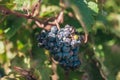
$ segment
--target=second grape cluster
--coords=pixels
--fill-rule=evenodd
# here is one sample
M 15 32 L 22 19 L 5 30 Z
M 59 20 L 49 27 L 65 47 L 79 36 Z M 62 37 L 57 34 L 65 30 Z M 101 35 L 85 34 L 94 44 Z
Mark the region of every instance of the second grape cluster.
M 54 60 L 58 61 L 61 66 L 66 70 L 71 69 L 73 70 L 79 67 L 81 63 L 78 56 L 79 48 L 80 45 L 83 38 L 78 33 L 75 29 L 76 28 L 74 28 L 69 25 L 65 25 L 65 27 L 60 29 L 59 31 L 58 28 L 55 26 L 52 27 L 50 31 L 42 30 L 40 34 L 39 33 L 37 40 L 38 38 L 38 45 L 45 48 L 45 49 L 49 50 L 54 59 Z

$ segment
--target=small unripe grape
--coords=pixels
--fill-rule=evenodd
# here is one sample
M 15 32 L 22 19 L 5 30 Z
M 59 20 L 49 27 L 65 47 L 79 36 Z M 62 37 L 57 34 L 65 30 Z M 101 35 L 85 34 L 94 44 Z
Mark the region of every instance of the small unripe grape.
M 75 40 L 78 40 L 79 36 L 77 35 L 75 35 L 73 36 Z

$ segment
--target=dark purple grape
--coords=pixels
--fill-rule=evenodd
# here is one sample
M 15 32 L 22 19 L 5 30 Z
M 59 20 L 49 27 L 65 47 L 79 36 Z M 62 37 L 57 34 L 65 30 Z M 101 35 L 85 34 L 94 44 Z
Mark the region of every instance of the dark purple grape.
M 68 30 L 71 26 L 67 24 L 66 26 L 65 24 L 65 29 L 68 28 Z
M 73 55 L 78 55 L 79 50 L 79 46 L 75 48 L 71 51 L 73 51 Z
M 56 43 L 56 47 L 57 46 L 60 48 L 64 45 L 62 41 L 57 41 Z
M 44 48 L 48 50 L 50 50 L 50 47 L 45 45 Z
M 65 25 L 65 27 L 64 31 L 69 31 L 70 33 L 73 29 L 74 28 L 68 25 Z
M 70 56 L 71 55 L 67 52 L 64 52 L 62 56 L 63 59 L 68 59 Z
M 64 42 L 71 44 L 69 43 L 71 43 L 71 39 L 69 38 L 64 38 Z
M 62 60 L 58 63 L 62 66 L 65 67 L 66 65 L 66 61 L 64 60 Z
M 57 52 L 54 56 L 54 58 L 56 61 L 60 61 L 62 58 L 62 53 L 60 51 L 58 54 Z
M 57 34 L 57 38 L 60 40 L 62 40 L 62 39 L 64 36 L 64 32 L 63 31 L 59 31 Z
M 57 36 L 53 33 L 51 31 L 48 35 L 48 39 L 47 37 L 48 41 L 55 41 L 56 37 Z
M 55 46 L 54 42 L 48 42 L 48 44 L 47 45 L 52 48 Z
M 79 60 L 78 56 L 73 56 L 75 55 L 71 56 L 69 59 L 69 62 L 73 62 Z
M 55 48 L 54 46 L 53 50 L 52 48 L 53 52 L 60 52 L 62 50 L 60 48 L 56 46 Z
M 64 33 L 64 37 L 70 37 L 70 32 L 69 31 L 65 31 Z
M 80 46 L 82 39 L 83 41 L 83 37 L 82 37 L 78 35 L 77 31 L 74 29 L 76 28 L 74 28 L 69 25 L 65 25 L 65 27 L 60 29 L 59 31 L 56 26 L 53 26 L 50 31 L 42 30 L 40 34 L 38 36 L 37 40 L 39 41 L 38 44 L 40 46 L 44 47 L 44 48 L 49 50 L 51 53 L 51 54 L 56 61 L 58 61 L 61 66 L 66 70 L 72 69 L 73 70 L 79 67 L 81 63 L 80 62 L 78 55 L 79 49 L 79 44 Z M 80 37 L 76 38 L 76 36 L 78 36 Z
M 79 40 L 77 40 L 77 44 L 81 44 L 81 41 Z
M 44 35 L 41 34 L 37 36 L 37 39 L 40 43 L 44 38 L 45 40 L 45 35 Z
M 74 69 L 78 68 L 81 64 L 80 60 L 76 61 L 75 61 L 72 66 L 71 68 L 74 70 Z
M 70 43 L 64 42 L 63 41 L 63 46 L 70 46 Z
M 58 30 L 59 29 L 55 26 L 52 26 L 51 28 L 51 32 L 56 34 Z
M 75 40 L 73 40 L 72 39 L 71 44 L 72 49 L 77 48 L 75 47 L 79 46 L 79 43 Z
M 62 48 L 62 52 L 70 52 L 70 46 L 63 46 Z
M 41 42 L 39 42 L 38 45 L 39 47 L 43 47 L 45 45 Z
M 77 42 L 72 40 L 71 43 L 71 47 L 72 49 L 76 48 L 76 47 L 75 43 Z

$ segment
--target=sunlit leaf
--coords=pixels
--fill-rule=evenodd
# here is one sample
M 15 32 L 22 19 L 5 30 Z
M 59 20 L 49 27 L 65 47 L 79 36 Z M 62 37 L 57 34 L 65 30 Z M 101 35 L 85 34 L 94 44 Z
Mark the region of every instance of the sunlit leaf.
M 14 2 L 13 3 L 17 5 L 13 8 L 16 10 L 23 10 L 23 8 L 30 9 L 31 3 L 30 5 L 30 0 L 14 0 Z
M 71 5 L 70 3 L 70 5 L 74 11 L 76 17 L 79 21 L 80 23 L 84 23 L 86 26 L 88 31 L 89 30 L 90 32 L 91 28 L 92 24 L 93 26 L 94 20 L 92 12 L 86 3 L 82 0 L 70 0 Z
M 89 1 L 88 3 L 88 7 L 92 9 L 94 12 L 98 13 L 99 9 L 98 10 L 98 6 L 95 2 Z

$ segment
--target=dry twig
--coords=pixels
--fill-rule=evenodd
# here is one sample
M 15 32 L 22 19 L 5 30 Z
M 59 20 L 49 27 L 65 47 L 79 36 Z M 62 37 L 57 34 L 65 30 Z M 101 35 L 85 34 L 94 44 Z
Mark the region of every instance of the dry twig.
M 51 56 L 52 65 L 52 69 L 53 75 L 51 76 L 52 80 L 58 80 L 59 78 L 58 74 L 57 73 L 57 66 L 58 62 L 56 62 Z

